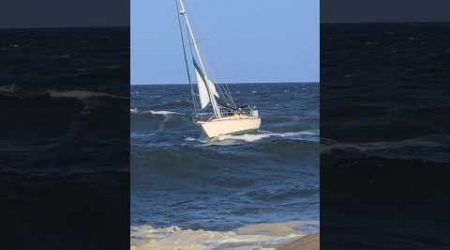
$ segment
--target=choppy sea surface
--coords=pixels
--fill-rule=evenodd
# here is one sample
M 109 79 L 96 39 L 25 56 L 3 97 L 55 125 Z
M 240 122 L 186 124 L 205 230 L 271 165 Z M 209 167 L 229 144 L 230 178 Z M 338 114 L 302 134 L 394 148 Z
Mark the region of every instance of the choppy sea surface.
M 324 138 L 332 140 L 325 140 L 324 144 L 333 146 L 323 148 L 324 150 L 335 149 L 355 154 L 362 152 L 367 155 L 391 159 L 422 160 L 433 162 L 448 162 L 450 158 L 448 145 L 450 141 L 449 135 L 449 118 L 447 114 L 449 106 L 450 50 L 448 46 L 450 39 L 450 23 L 406 23 L 404 24 L 370 24 L 324 25 L 322 53 L 324 59 L 321 66 L 324 79 L 322 87 L 321 110 L 325 122 L 321 123 Z
M 259 133 L 224 136 L 214 140 L 205 138 L 191 120 L 192 104 L 188 85 L 156 85 L 132 86 L 131 92 L 131 246 L 136 249 L 170 249 L 175 246 L 196 249 L 246 249 L 257 246 L 261 249 L 270 249 L 293 238 L 319 231 L 319 83 L 274 83 L 270 84 L 233 84 L 229 86 L 237 104 L 254 104 L 258 106 L 263 121 Z
M 129 199 L 129 28 L 43 28 L 39 29 L 0 29 L 0 152 L 0 196 L 2 200 L 0 207 L 0 221 L 9 228 L 2 238 L 4 248 L 13 249 L 21 248 L 30 249 L 84 249 L 88 246 L 107 249 L 128 247 Z
M 129 49 L 127 29 L 115 28 L 94 29 L 82 28 L 48 29 L 1 30 L 0 35 L 0 103 L 2 107 L 1 113 L 3 117 L 9 117 L 0 123 L 0 128 L 3 132 L 0 137 L 0 164 L 10 167 L 8 173 L 35 174 L 56 177 L 110 171 L 128 172 L 126 160 L 128 120 L 126 116 L 129 103 L 128 89 L 129 73 Z M 113 157 L 117 160 L 112 164 Z
M 329 249 L 448 249 L 450 245 L 448 234 L 450 217 L 449 183 L 450 143 L 450 99 L 450 48 L 450 23 L 361 23 L 357 24 L 325 24 L 321 26 L 321 200 L 321 247 Z

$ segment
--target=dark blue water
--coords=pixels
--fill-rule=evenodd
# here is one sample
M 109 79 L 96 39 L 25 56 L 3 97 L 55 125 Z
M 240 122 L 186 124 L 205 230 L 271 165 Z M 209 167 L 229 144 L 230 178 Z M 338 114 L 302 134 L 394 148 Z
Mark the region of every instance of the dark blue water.
M 214 141 L 205 138 L 191 120 L 192 105 L 188 85 L 132 86 L 131 105 L 131 225 L 147 225 L 162 227 L 174 225 L 194 229 L 227 230 L 251 223 L 292 221 L 293 220 L 319 220 L 319 214 L 319 104 L 319 88 L 317 83 L 275 83 L 273 84 L 238 84 L 229 86 L 237 104 L 250 103 L 258 106 L 262 120 L 262 125 L 259 133 L 230 136 Z
M 334 146 L 325 149 L 338 149 L 358 157 L 362 154 L 390 159 L 405 159 L 424 160 L 434 162 L 448 162 L 450 158 L 449 150 L 450 132 L 448 111 L 450 105 L 449 96 L 450 90 L 449 85 L 450 73 L 448 69 L 450 60 L 450 50 L 448 46 L 450 39 L 450 23 L 422 24 L 374 24 L 332 25 L 324 26 L 322 53 L 326 59 L 322 63 L 322 71 L 324 78 L 321 112 L 326 115 L 326 122 L 321 123 L 324 138 L 332 141 L 323 141 Z
M 448 249 L 450 245 L 448 234 L 450 204 L 449 200 L 450 126 L 450 99 L 450 48 L 450 23 L 421 23 L 367 24 L 326 24 L 321 27 L 321 148 L 322 155 L 321 160 L 321 247 L 329 249 Z
M 99 173 L 105 171 L 128 171 L 127 158 L 129 121 L 124 114 L 128 115 L 129 97 L 129 45 L 128 30 L 124 28 L 103 28 L 91 29 L 87 28 L 53 29 L 45 29 L 1 30 L 0 35 L 0 92 L 1 116 L 5 118 L 0 124 L 0 164 L 8 168 L 9 173 L 37 174 L 52 177 L 59 177 L 74 174 Z M 115 162 L 111 164 L 113 157 Z
M 0 220 L 7 230 L 2 229 L 5 249 L 86 249 L 87 247 L 105 249 L 128 248 L 129 201 L 129 28 L 47 28 L 42 29 L 22 29 L 0 30 L 0 161 Z

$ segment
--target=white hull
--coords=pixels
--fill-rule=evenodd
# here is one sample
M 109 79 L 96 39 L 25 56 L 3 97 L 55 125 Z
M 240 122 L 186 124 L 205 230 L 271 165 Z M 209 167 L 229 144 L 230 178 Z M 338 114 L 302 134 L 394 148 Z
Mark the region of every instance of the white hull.
M 228 134 L 232 134 L 247 131 L 257 131 L 261 124 L 261 120 L 259 117 L 237 116 L 227 117 L 205 122 L 200 121 L 195 124 L 200 126 L 203 132 L 210 138 Z

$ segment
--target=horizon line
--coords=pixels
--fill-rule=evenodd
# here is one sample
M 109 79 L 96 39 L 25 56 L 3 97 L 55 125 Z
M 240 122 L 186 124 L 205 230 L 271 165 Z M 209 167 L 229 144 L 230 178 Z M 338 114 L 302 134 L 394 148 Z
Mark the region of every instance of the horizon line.
M 232 83 L 228 82 L 224 83 L 222 82 L 215 83 L 218 84 L 284 84 L 293 84 L 291 83 L 299 84 L 306 83 L 311 84 L 320 83 L 320 81 L 272 81 L 274 82 L 269 81 L 265 81 L 263 82 L 236 82 Z M 158 85 L 190 85 L 190 83 L 143 83 L 141 84 L 130 84 L 130 86 L 139 86 Z
M 0 30 L 26 30 L 33 29 L 37 30 L 50 29 L 98 29 L 117 28 L 130 28 L 130 27 L 129 23 L 128 25 L 122 25 L 108 26 L 104 25 L 84 26 L 73 26 L 69 25 L 65 26 L 54 26 L 30 27 L 1 27 L 0 25 Z
M 424 21 L 426 20 L 420 21 L 419 20 L 413 21 L 354 21 L 356 22 L 350 21 L 328 21 L 324 20 L 326 21 L 321 21 L 320 24 L 342 24 L 346 25 L 347 24 L 351 25 L 358 24 L 439 24 L 450 23 L 450 20 L 442 21 Z
M 91 28 L 95 29 L 100 28 L 130 28 L 132 24 L 128 24 L 108 25 L 91 25 L 87 26 L 79 25 L 54 26 L 40 26 L 18 27 L 4 27 L 0 26 L 0 30 L 8 30 L 31 29 L 80 29 Z M 320 24 L 424 24 L 428 23 L 432 24 L 441 23 L 450 23 L 450 20 L 446 20 L 442 21 L 435 20 L 429 21 L 425 20 L 403 21 L 399 20 L 385 21 L 336 21 L 325 20 L 320 22 Z

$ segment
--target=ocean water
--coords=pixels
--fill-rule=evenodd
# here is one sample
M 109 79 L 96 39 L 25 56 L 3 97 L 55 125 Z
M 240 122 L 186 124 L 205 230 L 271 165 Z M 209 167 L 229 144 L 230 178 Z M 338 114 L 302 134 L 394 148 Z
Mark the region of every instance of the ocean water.
M 273 83 L 269 84 L 237 84 L 229 85 L 236 102 L 254 104 L 258 106 L 263 121 L 259 133 L 225 136 L 212 140 L 205 138 L 191 120 L 192 104 L 188 85 L 159 85 L 131 86 L 131 225 L 132 247 L 138 249 L 169 249 L 174 246 L 196 249 L 247 249 L 251 246 L 271 248 L 294 237 L 318 231 L 319 205 L 319 83 Z M 249 226 L 253 226 L 252 230 L 246 231 Z
M 321 27 L 321 204 L 321 246 L 328 249 L 448 249 L 450 245 L 448 234 L 450 202 L 449 198 L 450 152 L 450 84 L 450 23 L 397 23 L 367 24 L 326 24 Z
M 8 173 L 38 174 L 54 178 L 61 176 L 78 175 L 110 171 L 128 172 L 127 155 L 128 132 L 129 126 L 127 117 L 129 102 L 129 47 L 128 28 L 85 28 L 49 29 L 16 29 L 0 31 L 0 97 L 2 121 L 0 127 L 2 133 L 0 137 L 0 164 L 9 168 Z
M 326 115 L 325 123 L 321 124 L 326 144 L 354 153 L 361 152 L 371 155 L 392 159 L 397 158 L 423 160 L 434 162 L 447 162 L 450 158 L 448 146 L 450 142 L 449 118 L 447 114 L 449 106 L 450 50 L 447 45 L 450 41 L 450 23 L 372 24 L 324 25 L 322 53 L 324 59 L 321 66 L 324 79 L 321 112 Z
M 128 248 L 129 218 L 129 78 L 129 28 L 46 28 L 42 29 L 0 29 L 0 129 L 0 196 L 2 200 L 0 207 L 0 219 L 7 228 L 2 236 L 4 248 L 13 249 L 86 249 L 87 246 L 101 249 Z

